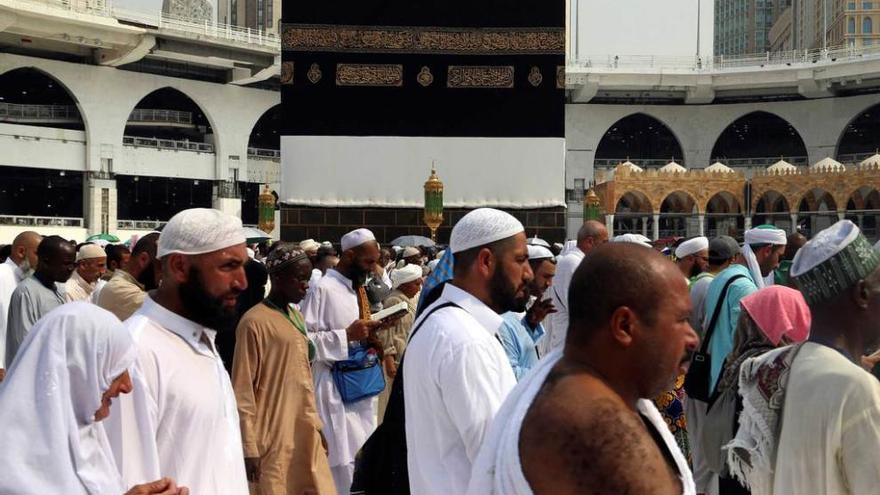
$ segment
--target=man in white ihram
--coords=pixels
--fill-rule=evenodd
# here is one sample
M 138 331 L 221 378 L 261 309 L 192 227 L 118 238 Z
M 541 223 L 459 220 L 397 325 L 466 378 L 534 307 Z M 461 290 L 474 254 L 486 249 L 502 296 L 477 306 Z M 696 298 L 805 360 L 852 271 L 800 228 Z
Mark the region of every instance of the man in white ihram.
M 410 338 L 403 362 L 405 422 L 410 490 L 413 495 L 457 495 L 465 493 L 471 474 L 472 465 L 486 433 L 498 409 L 516 382 L 510 363 L 497 333 L 503 321 L 500 314 L 510 311 L 521 311 L 530 297 L 529 284 L 533 278 L 523 226 L 512 216 L 496 209 L 482 208 L 468 213 L 452 228 L 450 248 L 454 256 L 454 275 L 437 301 L 426 309 L 414 328 L 421 326 Z M 456 306 L 439 307 L 451 303 Z
M 147 296 L 142 307 L 124 323 L 138 345 L 138 357 L 132 371 L 133 392 L 120 400 L 120 411 L 109 417 L 117 419 L 106 426 L 117 463 L 127 487 L 167 475 L 189 487 L 194 495 L 243 495 L 248 493 L 237 409 L 232 385 L 214 345 L 216 331 L 231 331 L 230 325 L 234 324 L 237 297 L 247 286 L 243 265 L 248 260 L 241 220 L 216 210 L 197 208 L 183 211 L 172 217 L 159 237 L 157 257 L 162 263 L 162 281 L 159 288 Z

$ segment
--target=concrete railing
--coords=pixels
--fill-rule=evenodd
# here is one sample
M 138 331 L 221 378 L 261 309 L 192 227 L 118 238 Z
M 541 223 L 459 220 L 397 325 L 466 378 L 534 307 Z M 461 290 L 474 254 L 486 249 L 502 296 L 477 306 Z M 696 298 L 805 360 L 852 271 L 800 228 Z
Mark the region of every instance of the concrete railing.
M 163 109 L 134 109 L 129 116 L 129 122 L 150 122 L 163 123 L 184 124 L 188 125 L 192 124 L 192 112 Z
M 0 102 L 0 121 L 54 121 L 77 122 L 81 120 L 79 112 L 75 106 L 69 105 L 51 105 L 29 104 L 20 104 Z
M 660 71 L 666 70 L 673 71 L 698 72 L 734 71 L 745 68 L 800 66 L 809 66 L 874 59 L 880 59 L 880 45 L 876 46 L 858 47 L 836 46 L 828 49 L 798 50 L 772 53 L 768 52 L 750 54 L 708 57 L 704 59 L 693 56 L 610 55 L 588 55 L 568 60 L 566 69 L 570 72 L 601 72 Z
M 201 22 L 179 18 L 162 12 L 149 12 L 113 7 L 112 16 L 118 19 L 156 28 L 160 30 L 166 30 L 208 37 L 226 41 L 260 46 L 280 50 L 280 38 L 274 34 L 259 30 L 226 24 L 206 21 Z
M 248 158 L 262 159 L 279 160 L 280 158 L 280 150 L 274 149 L 255 148 L 249 147 L 248 150 Z
M 82 228 L 84 224 L 83 218 L 63 217 L 46 217 L 36 216 L 14 215 L 0 215 L 0 225 L 27 226 L 38 227 L 42 226 L 65 227 L 75 227 Z
M 190 151 L 202 153 L 214 153 L 214 145 L 207 143 L 202 143 L 190 141 L 148 138 L 132 136 L 123 136 L 123 145 L 138 147 L 144 147 L 180 151 Z
M 123 230 L 150 230 L 154 231 L 163 227 L 168 221 L 146 220 L 117 220 L 118 229 Z

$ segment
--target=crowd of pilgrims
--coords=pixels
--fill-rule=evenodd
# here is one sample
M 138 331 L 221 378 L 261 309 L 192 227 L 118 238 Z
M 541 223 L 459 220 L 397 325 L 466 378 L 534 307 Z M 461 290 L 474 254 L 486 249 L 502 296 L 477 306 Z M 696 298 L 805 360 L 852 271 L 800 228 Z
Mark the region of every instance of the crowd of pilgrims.
M 766 225 L 747 230 L 742 243 L 728 236 L 681 239 L 661 251 L 642 235 L 626 234 L 611 238 L 601 222 L 585 221 L 574 240 L 554 245 L 527 235 L 520 221 L 504 212 L 484 207 L 468 213 L 454 226 L 446 249 L 423 246 L 381 247 L 368 229 L 350 231 L 336 244 L 308 240 L 248 246 L 241 220 L 213 209 L 189 209 L 176 214 L 163 229 L 120 244 L 82 243 L 25 231 L 0 252 L 0 444 L 7 454 L 0 463 L 0 494 L 412 494 L 416 495 L 641 494 L 868 494 L 880 491 L 880 383 L 874 374 L 880 355 L 880 255 L 854 224 L 844 219 L 809 239 Z

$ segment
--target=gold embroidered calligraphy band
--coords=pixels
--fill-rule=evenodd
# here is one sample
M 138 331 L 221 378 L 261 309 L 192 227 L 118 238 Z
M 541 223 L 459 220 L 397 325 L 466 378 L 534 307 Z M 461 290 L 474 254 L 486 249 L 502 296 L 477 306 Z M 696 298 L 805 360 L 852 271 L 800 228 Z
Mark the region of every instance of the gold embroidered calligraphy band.
M 447 86 L 450 88 L 514 88 L 514 66 L 448 66 Z
M 560 28 L 455 28 L 433 27 L 381 27 L 286 24 L 283 26 L 282 45 L 284 50 L 295 51 L 354 53 L 374 52 L 387 53 L 424 53 L 490 55 L 546 54 L 563 55 L 565 46 L 564 30 Z
M 403 85 L 403 66 L 399 64 L 341 64 L 337 64 L 336 75 L 336 82 L 337 86 L 371 86 L 398 87 Z

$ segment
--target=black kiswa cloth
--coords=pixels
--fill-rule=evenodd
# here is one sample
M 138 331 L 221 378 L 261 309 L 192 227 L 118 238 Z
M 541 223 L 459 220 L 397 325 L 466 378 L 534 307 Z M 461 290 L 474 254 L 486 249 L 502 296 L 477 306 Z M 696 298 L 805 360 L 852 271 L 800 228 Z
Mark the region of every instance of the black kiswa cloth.
M 370 437 L 357 455 L 355 472 L 351 490 L 351 494 L 378 495 L 410 495 L 408 472 L 405 421 L 404 384 L 404 352 L 396 376 L 393 381 L 388 403 L 382 423 Z M 411 333 L 410 340 L 435 311 L 448 307 L 460 307 L 452 302 L 447 302 L 430 309 Z

